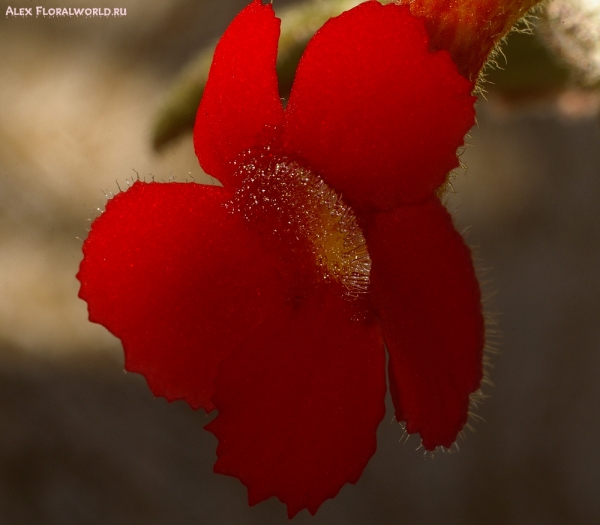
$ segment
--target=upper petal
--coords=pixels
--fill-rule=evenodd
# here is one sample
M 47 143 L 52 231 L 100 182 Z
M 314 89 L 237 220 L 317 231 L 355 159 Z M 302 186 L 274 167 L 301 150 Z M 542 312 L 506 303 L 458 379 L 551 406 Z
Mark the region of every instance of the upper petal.
M 482 376 L 482 361 L 484 341 L 484 327 L 479 286 L 475 275 L 470 251 L 453 225 L 449 214 L 436 197 L 422 205 L 404 206 L 394 211 L 376 214 L 365 232 L 372 261 L 371 277 L 373 302 L 380 317 L 385 341 L 390 356 L 389 365 L 390 385 L 398 421 L 406 421 L 407 433 L 419 432 L 425 449 L 431 450 L 438 446 L 450 447 L 467 420 L 470 394 L 478 389 Z
M 232 21 L 217 46 L 206 86 L 199 106 L 194 129 L 194 146 L 201 165 L 207 173 L 217 178 L 227 187 L 235 183 L 231 176 L 235 168 L 232 163 L 239 155 L 251 148 L 265 146 L 277 141 L 283 121 L 283 109 L 280 101 L 275 67 L 280 26 L 280 20 L 275 17 L 271 5 L 262 5 L 261 0 L 255 0 Z
M 356 482 L 376 447 L 376 429 L 384 414 L 385 378 L 385 361 L 382 343 L 377 326 L 370 320 L 365 320 L 358 303 L 345 300 L 333 286 L 316 288 L 308 296 L 293 302 L 276 314 L 239 347 L 220 367 L 215 398 L 219 414 L 207 427 L 219 440 L 215 471 L 237 477 L 247 486 L 251 505 L 275 495 L 287 505 L 290 518 L 305 507 L 313 514 L 327 498 L 333 498 L 344 484 Z
M 170 400 L 185 399 L 193 408 L 213 409 L 212 399 L 217 366 L 255 326 L 264 320 L 275 306 L 282 303 L 283 288 L 279 279 L 275 259 L 263 249 L 260 239 L 249 230 L 241 217 L 228 213 L 222 203 L 231 195 L 222 187 L 175 183 L 162 184 L 137 182 L 127 191 L 117 195 L 107 203 L 106 211 L 95 220 L 83 247 L 84 257 L 77 277 L 81 282 L 80 297 L 88 303 L 90 320 L 102 324 L 122 340 L 126 356 L 125 369 L 144 374 L 153 392 Z
M 448 172 L 458 165 L 456 151 L 474 120 L 472 83 L 459 75 L 447 52 L 430 53 L 423 22 L 411 15 L 407 7 L 370 1 L 362 4 L 325 24 L 309 43 L 299 65 L 286 112 L 285 149 L 302 159 L 354 207 L 385 209 L 401 204 L 425 201 L 444 182 Z

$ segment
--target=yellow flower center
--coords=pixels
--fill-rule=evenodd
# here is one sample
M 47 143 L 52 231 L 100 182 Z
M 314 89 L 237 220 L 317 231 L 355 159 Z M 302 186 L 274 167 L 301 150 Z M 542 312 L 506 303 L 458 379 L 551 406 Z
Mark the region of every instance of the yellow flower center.
M 245 218 L 259 227 L 263 235 L 272 235 L 271 239 L 285 246 L 291 251 L 293 257 L 305 257 L 307 250 L 312 257 L 318 276 L 326 281 L 336 281 L 342 285 L 348 298 L 357 298 L 368 290 L 371 262 L 364 236 L 357 222 L 354 212 L 335 191 L 313 172 L 287 157 L 274 156 L 267 150 L 258 155 L 248 156 L 239 165 L 237 175 L 244 179 L 229 205 L 234 212 L 243 213 Z

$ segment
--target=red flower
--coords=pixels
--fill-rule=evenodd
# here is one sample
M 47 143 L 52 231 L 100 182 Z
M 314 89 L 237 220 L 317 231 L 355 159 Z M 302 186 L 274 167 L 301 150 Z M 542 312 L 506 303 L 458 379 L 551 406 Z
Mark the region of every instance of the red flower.
M 196 122 L 194 141 L 201 166 L 225 187 L 177 183 L 137 183 L 107 203 L 106 212 L 93 223 L 78 276 L 91 320 L 102 324 L 123 341 L 127 370 L 143 373 L 155 395 L 185 400 L 193 407 L 220 411 L 207 428 L 219 438 L 215 471 L 239 478 L 248 487 L 250 505 L 275 495 L 288 505 L 289 517 L 306 507 L 313 515 L 324 500 L 335 496 L 344 484 L 356 482 L 376 448 L 375 431 L 384 414 L 385 376 L 384 340 L 389 354 L 389 377 L 396 415 L 410 433 L 420 433 L 425 450 L 450 446 L 466 422 L 470 394 L 477 390 L 482 376 L 483 323 L 479 290 L 469 251 L 436 193 L 457 161 L 455 154 L 474 118 L 472 83 L 460 76 L 446 51 L 430 52 L 423 24 L 404 7 L 368 2 L 326 23 L 309 44 L 299 66 L 290 100 L 284 111 L 279 97 L 275 69 L 279 23 L 270 6 L 255 0 L 231 23 L 218 46 Z

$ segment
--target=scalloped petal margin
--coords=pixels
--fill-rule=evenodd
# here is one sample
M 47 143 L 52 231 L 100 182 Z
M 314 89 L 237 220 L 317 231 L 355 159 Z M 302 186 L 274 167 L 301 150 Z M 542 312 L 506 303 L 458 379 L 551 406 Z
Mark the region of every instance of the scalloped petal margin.
M 128 191 L 117 195 L 107 203 L 106 211 L 95 220 L 83 247 L 84 257 L 77 276 L 81 283 L 80 297 L 88 303 L 90 320 L 103 325 L 122 341 L 125 352 L 125 369 L 144 374 L 153 393 L 169 400 L 184 399 L 194 408 L 214 409 L 213 397 L 218 364 L 259 324 L 284 302 L 284 287 L 279 277 L 278 259 L 265 250 L 259 237 L 248 229 L 243 218 L 228 213 L 222 203 L 231 196 L 225 188 L 187 183 L 150 183 L 136 182 Z
M 219 414 L 207 427 L 219 440 L 215 472 L 237 477 L 247 486 L 251 505 L 275 495 L 288 506 L 289 518 L 305 507 L 313 514 L 326 499 L 334 497 L 345 483 L 355 483 L 376 449 L 376 429 L 385 412 L 385 356 L 378 326 L 369 320 L 352 320 L 363 315 L 357 303 L 348 301 L 325 285 L 297 303 L 291 304 L 273 316 L 221 365 L 215 399 Z M 244 388 L 231 389 L 234 384 Z

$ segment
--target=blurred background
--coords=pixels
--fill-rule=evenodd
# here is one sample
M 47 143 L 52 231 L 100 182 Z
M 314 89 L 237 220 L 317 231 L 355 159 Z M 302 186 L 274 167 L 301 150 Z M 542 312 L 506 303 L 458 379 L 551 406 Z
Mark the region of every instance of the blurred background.
M 215 40 L 247 0 L 105 0 L 95 7 L 127 8 L 125 18 L 17 18 L 3 16 L 10 4 L 2 0 L 0 35 L 0 524 L 275 524 L 287 521 L 285 507 L 273 499 L 249 509 L 245 489 L 237 479 L 212 474 L 217 440 L 203 429 L 209 418 L 186 405 L 153 398 L 141 376 L 124 373 L 120 343 L 101 327 L 87 322 L 86 305 L 77 298 L 78 283 L 75 278 L 89 222 L 103 209 L 107 197 L 138 174 L 158 180 L 204 178 L 193 153 L 190 133 L 178 132 L 155 152 L 152 129 L 179 74 L 198 52 Z M 487 401 L 476 412 L 481 418 L 459 443 L 460 452 L 424 457 L 414 436 L 405 443 L 390 409 L 379 429 L 379 449 L 356 486 L 345 486 L 336 499 L 327 501 L 313 519 L 305 510 L 292 521 L 298 524 L 531 524 L 600 524 L 600 126 L 597 90 L 571 82 L 572 75 L 560 64 L 536 70 L 548 57 L 534 37 L 517 35 L 514 42 L 527 38 L 526 51 L 509 43 L 508 64 L 491 75 L 487 98 L 478 102 L 478 121 L 462 159 L 468 169 L 459 173 L 447 202 L 476 252 L 483 275 L 488 308 L 499 328 Z M 87 7 L 87 3 L 21 0 L 15 7 Z M 277 13 L 291 3 L 276 0 Z

